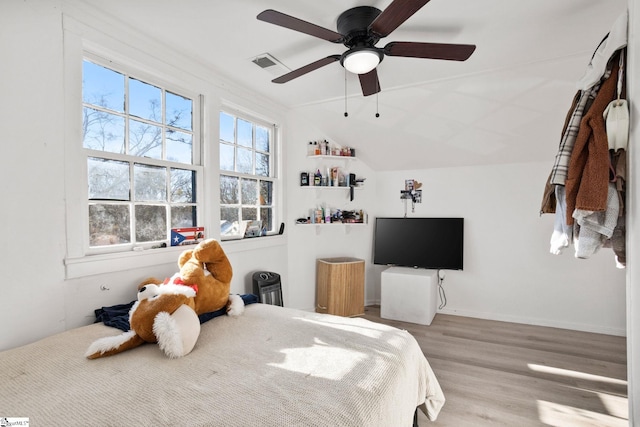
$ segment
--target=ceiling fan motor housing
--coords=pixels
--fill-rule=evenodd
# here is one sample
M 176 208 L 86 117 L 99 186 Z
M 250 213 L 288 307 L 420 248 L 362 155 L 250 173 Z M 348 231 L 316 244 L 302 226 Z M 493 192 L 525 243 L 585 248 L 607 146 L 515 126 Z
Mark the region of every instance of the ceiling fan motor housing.
M 347 10 L 338 16 L 337 23 L 337 31 L 344 36 L 344 45 L 350 48 L 361 46 L 368 46 L 372 47 L 379 41 L 379 37 L 368 30 L 370 25 L 381 12 L 379 9 L 369 6 L 359 6 Z

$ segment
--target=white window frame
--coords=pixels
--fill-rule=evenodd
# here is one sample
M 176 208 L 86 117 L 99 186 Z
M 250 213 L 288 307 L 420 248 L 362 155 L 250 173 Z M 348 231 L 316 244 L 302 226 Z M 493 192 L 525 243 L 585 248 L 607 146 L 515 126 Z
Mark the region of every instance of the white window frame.
M 141 79 L 165 85 L 184 95 L 203 94 L 200 103 L 200 119 L 201 140 L 193 142 L 199 146 L 203 169 L 197 189 L 197 200 L 204 204 L 199 209 L 207 237 L 220 238 L 219 181 L 219 129 L 217 125 L 221 109 L 247 114 L 270 123 L 278 123 L 283 120 L 278 110 L 259 102 L 255 105 L 250 97 L 240 90 L 240 95 L 209 80 L 214 77 L 208 69 L 178 53 L 169 56 L 177 63 L 167 62 L 162 45 L 152 40 L 140 39 L 137 33 L 115 21 L 100 21 L 94 24 L 88 24 L 80 18 L 86 13 L 81 9 L 71 8 L 63 14 L 63 43 L 62 60 L 64 69 L 61 95 L 64 105 L 64 121 L 61 125 L 66 143 L 63 169 L 65 185 L 65 199 L 60 201 L 60 210 L 65 210 L 65 226 L 59 233 L 66 237 L 66 256 L 60 266 L 66 279 L 81 279 L 131 270 L 154 271 L 159 266 L 174 266 L 184 246 L 100 254 L 87 254 L 85 232 L 88 232 L 86 165 L 86 159 L 83 155 L 82 138 L 82 60 L 88 53 L 107 60 L 108 64 L 127 64 Z M 277 192 L 274 199 L 274 223 L 281 223 L 286 213 L 282 163 L 285 153 L 281 150 L 283 131 L 277 126 L 274 141 L 275 159 L 273 164 L 277 179 Z M 222 242 L 227 254 L 234 254 L 286 244 L 287 237 L 278 236 Z M 109 35 L 114 28 L 118 30 L 118 37 Z
M 175 262 L 180 253 L 184 250 L 184 246 L 169 247 L 161 249 L 149 249 L 152 244 L 144 245 L 135 245 L 144 250 L 135 250 L 133 244 L 116 248 L 90 248 L 89 238 L 87 158 L 102 153 L 84 148 L 82 142 L 82 61 L 86 59 L 119 72 L 123 72 L 148 83 L 158 85 L 174 93 L 193 99 L 193 164 L 179 164 L 158 159 L 143 159 L 140 163 L 161 166 L 169 165 L 196 170 L 196 199 L 198 220 L 205 228 L 206 233 L 219 230 L 211 230 L 204 196 L 209 190 L 205 189 L 204 131 L 203 127 L 204 97 L 196 91 L 188 89 L 137 66 L 125 65 L 128 59 L 110 60 L 109 52 L 102 54 L 86 48 L 79 37 L 70 36 L 65 39 L 65 46 L 77 48 L 81 54 L 65 48 L 64 60 L 67 68 L 65 75 L 65 85 L 67 89 L 65 108 L 68 111 L 65 130 L 68 151 L 66 155 L 65 175 L 67 255 L 64 261 L 65 267 L 65 277 L 69 279 Z M 136 160 L 133 156 L 126 156 L 130 161 Z
M 89 158 L 100 158 L 110 160 L 122 161 L 129 164 L 131 183 L 130 189 L 131 195 L 129 201 L 90 201 L 86 196 L 87 202 L 84 208 L 86 221 L 82 224 L 84 233 L 83 240 L 85 255 L 120 252 L 128 252 L 135 248 L 149 249 L 160 242 L 154 242 L 150 243 L 133 241 L 129 243 L 100 246 L 90 246 L 88 212 L 89 205 L 93 203 L 126 205 L 130 205 L 130 225 L 131 235 L 135 236 L 135 206 L 140 204 L 147 205 L 171 205 L 167 202 L 161 203 L 143 203 L 136 201 L 133 195 L 134 190 L 133 179 L 133 168 L 135 164 L 151 166 L 189 170 L 196 172 L 196 205 L 199 222 L 198 226 L 202 225 L 204 218 L 203 212 L 204 206 L 202 197 L 203 171 L 201 150 L 202 132 L 200 120 L 200 114 L 202 101 L 200 95 L 177 87 L 126 65 L 116 64 L 90 52 L 85 52 L 83 59 L 122 74 L 127 78 L 133 78 L 160 87 L 165 90 L 182 96 L 189 97 L 192 101 L 192 164 L 181 163 L 158 159 L 94 150 L 82 147 L 82 140 L 79 141 L 83 153 L 85 169 Z M 125 133 L 128 133 L 129 113 L 124 111 L 125 125 Z M 170 245 L 169 236 L 160 241 Z M 160 125 L 163 130 L 168 127 L 165 122 Z M 125 97 L 129 97 L 129 93 L 125 91 Z M 86 169 L 84 175 L 88 179 Z M 164 108 L 162 114 L 164 118 Z M 167 228 L 171 228 L 169 223 Z
M 252 179 L 272 182 L 272 202 L 271 206 L 273 229 L 268 232 L 267 236 L 277 235 L 279 230 L 283 211 L 281 203 L 282 199 L 283 185 L 280 176 L 280 146 L 279 142 L 280 138 L 279 126 L 274 121 L 259 117 L 256 113 L 250 112 L 228 104 L 223 104 L 218 112 L 217 119 L 219 121 L 220 112 L 223 112 L 236 117 L 236 119 L 241 119 L 271 130 L 269 176 L 250 174 L 233 171 L 223 170 L 218 166 L 218 177 L 220 181 L 222 175 L 237 177 L 240 179 Z M 216 138 L 218 142 L 218 150 L 222 144 L 231 145 L 220 140 L 218 131 Z M 221 240 L 228 243 L 236 241 L 234 238 L 226 239 L 221 235 Z M 259 202 L 255 205 L 249 205 L 241 204 L 240 209 L 244 206 L 254 206 L 259 210 L 261 206 Z M 218 193 L 217 208 L 220 213 L 222 206 L 220 202 L 220 198 Z M 254 143 L 252 149 L 252 153 L 255 157 L 255 134 L 253 135 Z M 253 241 L 256 239 L 249 239 L 248 240 Z M 234 146 L 238 145 L 234 142 Z

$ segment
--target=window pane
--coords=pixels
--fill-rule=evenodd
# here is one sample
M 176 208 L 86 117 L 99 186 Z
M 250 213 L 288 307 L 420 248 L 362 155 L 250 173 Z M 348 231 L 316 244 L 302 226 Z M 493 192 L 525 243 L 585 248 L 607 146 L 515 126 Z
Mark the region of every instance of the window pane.
M 240 231 L 239 220 L 239 208 L 221 207 L 221 216 L 220 229 L 222 237 L 226 237 L 234 235 L 239 235 Z
M 270 148 L 269 133 L 268 129 L 260 126 L 256 126 L 256 150 L 268 152 Z
M 241 146 L 252 148 L 253 146 L 253 127 L 252 123 L 238 118 L 237 123 L 238 128 L 237 137 L 237 144 Z
M 130 200 L 130 188 L 129 163 L 120 161 L 89 157 L 88 160 L 88 188 L 90 200 Z
M 162 123 L 161 106 L 161 89 L 152 85 L 148 84 L 136 79 L 129 78 L 129 114 L 142 118 Z
M 167 226 L 166 209 L 164 206 L 142 205 L 136 205 L 135 208 L 136 230 L 136 241 L 141 242 L 148 242 L 152 241 L 165 240 L 168 238 L 167 233 Z
M 272 205 L 273 182 L 268 181 L 260 181 L 260 205 L 268 205 L 268 206 Z
M 242 219 L 245 220 L 257 220 L 257 208 L 242 208 Z
M 166 159 L 171 161 L 189 164 L 192 164 L 192 135 L 187 133 L 166 129 Z
M 238 186 L 239 178 L 230 176 L 220 175 L 220 204 L 239 204 L 239 195 Z
M 230 224 L 232 224 L 239 221 L 239 210 L 238 208 L 228 207 L 222 207 L 221 210 L 221 222 L 227 221 Z
M 253 172 L 252 150 L 247 149 L 243 148 L 237 148 L 237 164 L 236 171 L 241 173 L 252 174 Z
M 197 210 L 195 206 L 175 206 L 171 208 L 171 227 L 174 228 L 193 227 L 197 226 Z
M 108 152 L 124 154 L 125 140 L 124 136 L 125 132 L 125 126 L 124 118 L 119 116 L 90 108 L 83 108 L 83 147 L 90 149 Z
M 129 207 L 124 205 L 89 204 L 90 246 L 100 246 L 129 243 L 131 242 L 130 231 L 130 218 Z
M 114 71 L 85 60 L 83 63 L 83 84 L 82 89 L 84 102 L 112 110 L 118 112 L 124 112 L 124 75 Z
M 262 207 L 261 209 L 260 207 L 260 216 L 262 223 L 263 228 L 265 228 L 269 232 L 274 230 L 273 223 L 273 209 L 271 208 Z
M 134 164 L 134 175 L 135 201 L 167 201 L 167 181 L 166 168 L 162 167 L 158 167 L 139 164 Z
M 225 144 L 220 144 L 220 170 L 234 171 L 234 146 Z
M 243 205 L 253 205 L 257 204 L 257 180 L 242 179 L 241 184 L 241 199 Z M 246 219 L 243 215 L 243 219 Z
M 266 154 L 256 153 L 256 169 L 255 174 L 261 176 L 270 176 L 269 160 L 270 156 Z
M 234 132 L 234 117 L 221 111 L 220 116 L 220 140 L 231 143 L 235 143 Z
M 196 203 L 195 187 L 196 173 L 195 171 L 171 168 L 170 171 L 171 189 L 170 187 L 171 201 L 173 203 Z
M 273 181 L 261 181 L 262 177 L 272 177 L 275 160 L 272 156 L 273 145 L 271 140 L 273 129 L 267 124 L 257 124 L 250 119 L 237 117 L 220 111 L 220 170 L 229 175 L 221 175 L 221 232 L 223 237 L 232 238 L 233 233 L 238 234 L 239 222 L 260 220 L 264 221 L 263 227 L 273 232 L 274 212 L 274 197 L 275 185 Z
M 158 159 L 162 159 L 162 136 L 161 127 L 145 123 L 135 120 L 129 120 L 129 154 L 136 156 Z
M 193 109 L 192 100 L 167 91 L 165 95 L 166 97 L 166 124 L 187 130 L 192 130 L 192 113 Z

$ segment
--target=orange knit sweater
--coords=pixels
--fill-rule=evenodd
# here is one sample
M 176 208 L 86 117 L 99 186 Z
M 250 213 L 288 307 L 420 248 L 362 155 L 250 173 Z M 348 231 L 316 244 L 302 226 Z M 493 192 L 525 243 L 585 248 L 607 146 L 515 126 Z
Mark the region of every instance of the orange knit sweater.
M 582 119 L 579 130 L 570 159 L 566 184 L 566 216 L 568 226 L 574 223 L 572 215 L 575 209 L 595 211 L 605 211 L 606 207 L 609 177 L 609 150 L 603 113 L 609 103 L 616 98 L 616 90 L 618 75 L 619 52 L 610 59 L 614 65 L 610 76 L 602 85 L 589 110 Z

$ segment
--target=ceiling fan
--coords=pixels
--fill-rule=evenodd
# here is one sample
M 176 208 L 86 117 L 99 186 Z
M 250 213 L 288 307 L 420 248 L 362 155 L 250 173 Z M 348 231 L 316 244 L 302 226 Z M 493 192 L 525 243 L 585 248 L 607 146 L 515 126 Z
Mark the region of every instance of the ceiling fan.
M 275 83 L 284 83 L 327 65 L 339 61 L 346 70 L 358 74 L 364 97 L 381 91 L 376 68 L 385 56 L 393 56 L 463 61 L 469 58 L 475 49 L 476 45 L 409 42 L 391 42 L 380 48 L 375 46 L 380 39 L 386 37 L 426 4 L 430 0 L 393 0 L 391 4 L 382 11 L 372 6 L 360 6 L 349 9 L 340 14 L 337 20 L 337 32 L 319 26 L 274 10 L 268 9 L 257 15 L 258 20 L 287 28 L 332 42 L 343 44 L 349 49 L 340 55 L 331 55 L 306 65 L 272 80 Z

